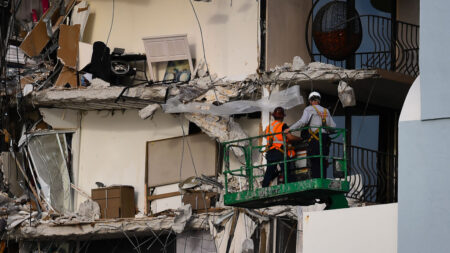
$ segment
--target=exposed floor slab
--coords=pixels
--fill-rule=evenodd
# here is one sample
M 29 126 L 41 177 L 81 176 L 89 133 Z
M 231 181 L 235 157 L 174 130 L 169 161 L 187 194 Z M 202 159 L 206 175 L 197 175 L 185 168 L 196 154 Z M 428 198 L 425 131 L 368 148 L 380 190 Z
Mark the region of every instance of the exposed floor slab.
M 168 90 L 168 86 L 157 86 L 145 87 L 143 86 L 130 88 L 125 91 L 120 99 L 116 102 L 117 98 L 120 96 L 124 89 L 124 87 L 115 87 L 115 86 L 98 89 L 86 88 L 88 89 L 74 89 L 68 90 L 50 89 L 39 91 L 34 93 L 30 103 L 36 106 L 86 110 L 121 109 L 141 109 L 147 106 L 151 103 L 164 103 Z
M 108 220 L 100 220 L 93 222 L 78 222 L 62 224 L 39 224 L 36 226 L 28 226 L 25 221 L 22 227 L 10 232 L 9 239 L 36 240 L 52 238 L 53 239 L 60 239 L 81 240 L 99 238 L 105 239 L 110 238 L 119 238 L 124 236 L 124 233 L 130 233 L 136 235 L 152 235 L 154 231 L 171 230 L 174 223 L 175 217 L 167 216 L 135 218 Z M 197 214 L 187 225 L 185 229 L 194 230 L 203 230 L 208 229 L 207 214 Z M 210 216 L 213 214 L 208 214 Z

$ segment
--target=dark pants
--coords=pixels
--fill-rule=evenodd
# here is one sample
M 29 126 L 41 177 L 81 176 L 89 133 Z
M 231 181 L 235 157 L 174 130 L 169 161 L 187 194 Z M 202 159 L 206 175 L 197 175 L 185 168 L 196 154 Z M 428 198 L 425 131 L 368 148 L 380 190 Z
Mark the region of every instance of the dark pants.
M 308 145 L 307 151 L 307 155 L 309 156 L 320 155 L 320 145 L 319 141 L 313 138 L 312 139 Z M 311 164 L 312 178 L 320 178 L 321 176 L 320 165 L 320 158 L 310 158 Z M 328 134 L 326 134 L 322 133 L 322 155 L 327 156 L 329 155 L 329 151 L 330 139 Z M 327 171 L 328 163 L 327 159 L 323 159 L 323 178 L 327 178 Z
M 282 161 L 284 160 L 284 153 L 276 149 L 271 149 L 266 153 L 266 157 L 267 163 L 268 164 L 276 162 L 281 162 L 279 165 L 281 169 L 281 171 L 284 171 L 284 164 Z M 268 166 L 267 167 L 262 183 L 262 187 L 266 187 L 269 186 L 270 182 L 274 179 L 279 175 L 279 171 L 277 169 L 277 164 Z M 291 167 L 292 163 L 288 163 L 287 165 L 288 169 Z

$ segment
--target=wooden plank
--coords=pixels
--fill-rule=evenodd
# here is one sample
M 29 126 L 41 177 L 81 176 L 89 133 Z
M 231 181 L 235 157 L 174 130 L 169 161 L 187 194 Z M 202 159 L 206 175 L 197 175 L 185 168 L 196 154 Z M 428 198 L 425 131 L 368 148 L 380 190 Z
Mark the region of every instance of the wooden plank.
M 266 253 L 267 243 L 267 236 L 264 226 L 265 225 L 261 226 L 260 235 L 260 239 L 261 237 L 260 241 L 259 252 L 262 253 Z
M 148 200 L 151 201 L 159 199 L 167 198 L 172 197 L 179 196 L 182 194 L 179 192 L 171 192 L 169 193 L 161 194 L 148 196 Z
M 88 195 L 90 194 L 88 194 L 76 186 L 72 183 L 71 182 L 71 187 L 75 190 L 81 195 L 91 200 L 93 199 Z

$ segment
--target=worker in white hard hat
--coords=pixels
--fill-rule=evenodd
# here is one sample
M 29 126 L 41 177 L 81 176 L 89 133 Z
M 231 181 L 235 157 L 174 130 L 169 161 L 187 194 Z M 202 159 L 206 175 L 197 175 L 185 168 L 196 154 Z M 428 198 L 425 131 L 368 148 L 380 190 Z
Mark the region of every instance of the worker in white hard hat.
M 306 107 L 300 120 L 293 124 L 293 125 L 284 131 L 286 132 L 307 126 L 309 126 L 308 132 L 306 135 L 306 139 L 308 143 L 307 156 L 320 155 L 320 141 L 319 127 L 335 127 L 336 125 L 328 110 L 320 105 L 321 96 L 319 92 L 314 91 L 309 94 L 308 98 L 310 105 Z M 322 155 L 328 156 L 329 152 L 330 139 L 329 134 L 327 129 L 322 129 Z M 313 178 L 321 178 L 320 165 L 320 158 L 311 158 L 311 169 Z M 326 168 L 329 166 L 325 158 L 323 168 L 323 178 L 326 178 Z

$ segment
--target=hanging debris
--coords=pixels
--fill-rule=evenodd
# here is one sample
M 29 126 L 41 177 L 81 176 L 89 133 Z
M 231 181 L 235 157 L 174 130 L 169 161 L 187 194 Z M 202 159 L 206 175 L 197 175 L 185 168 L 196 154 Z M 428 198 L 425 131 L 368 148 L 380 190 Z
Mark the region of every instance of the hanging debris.
M 188 120 L 194 123 L 201 128 L 204 133 L 211 137 L 216 138 L 220 142 L 224 142 L 233 140 L 244 139 L 248 137 L 247 135 L 237 122 L 236 123 L 232 117 L 227 118 L 218 116 L 209 115 L 193 114 L 188 113 L 184 115 Z M 238 148 L 233 148 L 233 152 L 239 157 L 244 155 L 242 150 Z
M 338 96 L 344 108 L 345 107 L 355 106 L 356 104 L 356 100 L 353 88 L 350 86 L 344 81 L 340 81 L 338 87 Z

